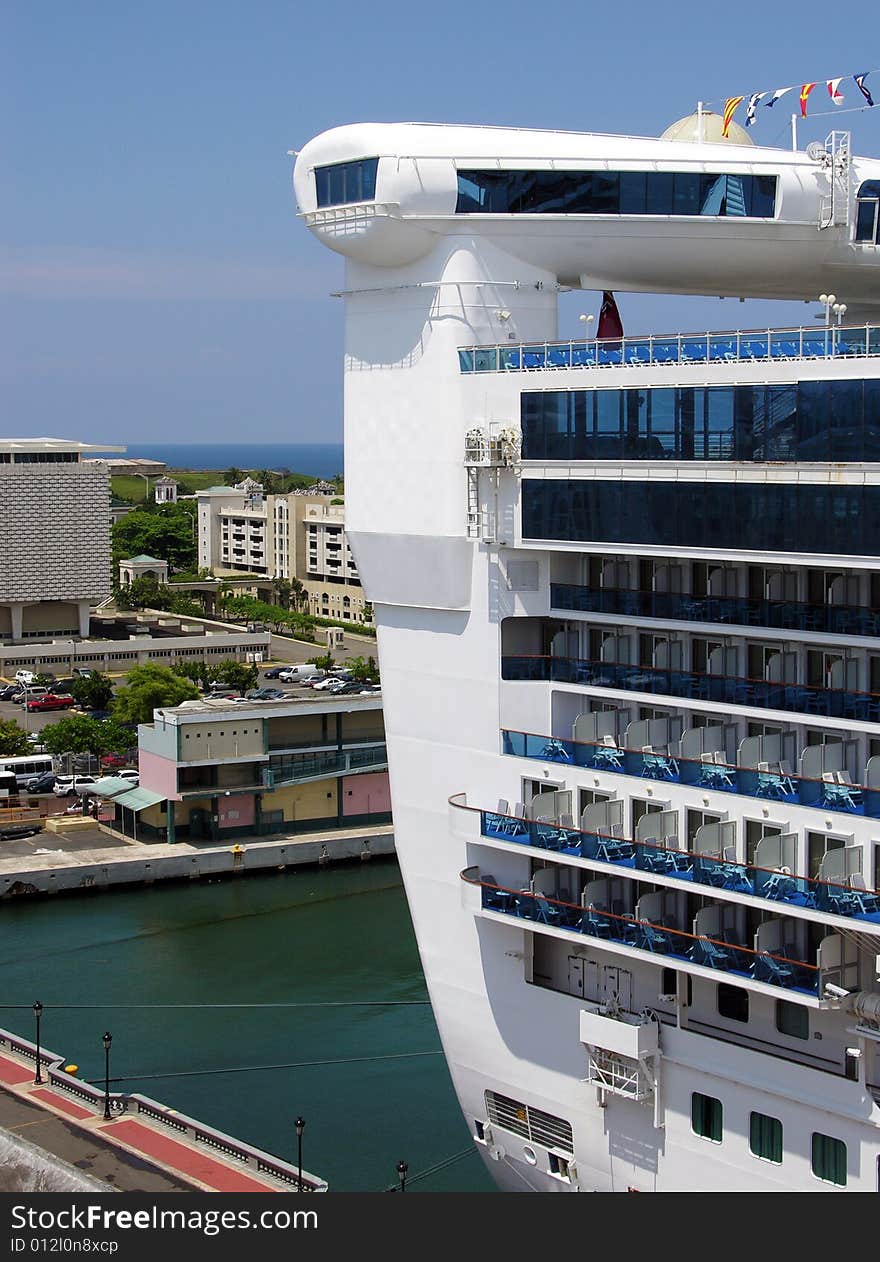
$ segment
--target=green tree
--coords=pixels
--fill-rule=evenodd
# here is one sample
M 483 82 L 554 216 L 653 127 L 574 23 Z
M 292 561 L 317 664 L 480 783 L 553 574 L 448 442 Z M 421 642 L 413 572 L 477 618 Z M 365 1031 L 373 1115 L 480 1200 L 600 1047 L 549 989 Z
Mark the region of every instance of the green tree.
M 244 480 L 244 472 L 240 469 L 233 466 L 226 470 L 224 474 L 224 484 L 227 486 L 234 486 L 240 483 Z
M 89 710 L 102 710 L 107 708 L 113 696 L 113 684 L 107 676 L 97 671 L 88 676 L 74 679 L 70 687 L 70 692 L 80 707 Z
M 280 492 L 282 481 L 274 471 L 266 469 L 262 469 L 252 473 L 254 480 L 262 486 L 265 495 L 276 494 Z
M 322 655 L 307 659 L 307 664 L 312 664 L 321 669 L 328 671 L 332 670 L 334 666 L 334 661 L 332 653 L 328 652 Z
M 114 716 L 118 722 L 134 724 L 152 722 L 155 708 L 169 708 L 179 705 L 183 700 L 198 699 L 198 691 L 194 684 L 175 673 L 170 668 L 155 664 L 147 664 L 133 668 L 129 673 L 127 686 L 118 691 L 114 706 Z
M 234 659 L 224 659 L 217 664 L 214 674 L 216 680 L 238 691 L 243 696 L 245 692 L 256 687 L 259 677 L 259 671 L 257 665 L 239 662 Z
M 198 660 L 187 660 L 174 663 L 171 668 L 174 673 L 189 680 L 195 684 L 207 688 L 211 680 L 214 668 L 209 666 L 202 658 Z
M 290 609 L 292 597 L 292 583 L 282 577 L 276 577 L 272 582 L 272 586 L 277 604 L 284 609 Z
M 0 755 L 12 757 L 25 755 L 33 751 L 27 737 L 27 733 L 14 719 L 10 720 L 0 719 Z
M 197 548 L 194 524 L 196 502 L 187 500 L 172 504 L 146 505 L 127 514 L 111 528 L 111 533 L 114 570 L 118 569 L 118 561 L 132 556 L 146 554 L 168 562 L 174 571 L 193 569 L 197 563 Z
M 379 674 L 377 663 L 373 657 L 356 656 L 345 660 L 345 665 L 352 673 L 354 679 L 360 682 L 378 682 Z
M 136 743 L 136 736 L 132 731 L 121 728 L 116 722 L 96 720 L 85 716 L 70 715 L 45 727 L 42 732 L 42 741 L 48 753 L 56 755 L 71 753 L 87 753 L 97 756 L 110 752 L 125 752 Z

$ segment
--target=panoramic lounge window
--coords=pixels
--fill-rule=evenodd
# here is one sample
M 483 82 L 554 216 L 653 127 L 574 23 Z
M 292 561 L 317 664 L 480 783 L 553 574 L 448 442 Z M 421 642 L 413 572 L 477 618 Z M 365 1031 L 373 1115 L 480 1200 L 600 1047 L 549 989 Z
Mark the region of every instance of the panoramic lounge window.
M 880 244 L 880 181 L 869 181 L 860 186 L 857 198 L 856 241 L 867 243 Z
M 317 203 L 319 208 L 371 200 L 375 199 L 375 193 L 378 158 L 370 158 L 361 160 L 341 163 L 315 168 Z
M 520 171 L 493 171 L 459 170 L 456 213 L 503 214 L 552 214 L 693 216 L 773 218 L 775 211 L 777 177 L 694 172 Z

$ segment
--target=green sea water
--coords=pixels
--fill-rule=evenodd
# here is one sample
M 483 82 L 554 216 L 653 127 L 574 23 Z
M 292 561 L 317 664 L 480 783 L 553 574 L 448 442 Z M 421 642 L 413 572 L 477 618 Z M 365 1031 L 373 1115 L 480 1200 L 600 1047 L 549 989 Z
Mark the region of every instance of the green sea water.
M 494 1187 L 476 1155 L 451 1086 L 430 1006 L 206 1007 L 202 1005 L 346 1004 L 350 1001 L 416 1001 L 428 999 L 399 872 L 394 861 L 373 860 L 370 864 L 281 873 L 214 882 L 79 895 L 0 906 L 0 1025 L 33 1038 L 32 1001 L 43 1002 L 42 1044 L 77 1064 L 82 1077 L 103 1081 L 102 1032 L 112 1031 L 111 1076 L 117 1088 L 145 1094 L 281 1156 L 296 1160 L 295 1117 L 304 1116 L 303 1165 L 341 1191 L 378 1191 L 397 1182 L 396 1165 L 401 1158 L 409 1162 L 408 1191 L 491 1191 Z M 421 1179 L 417 1176 L 465 1149 L 469 1155 Z

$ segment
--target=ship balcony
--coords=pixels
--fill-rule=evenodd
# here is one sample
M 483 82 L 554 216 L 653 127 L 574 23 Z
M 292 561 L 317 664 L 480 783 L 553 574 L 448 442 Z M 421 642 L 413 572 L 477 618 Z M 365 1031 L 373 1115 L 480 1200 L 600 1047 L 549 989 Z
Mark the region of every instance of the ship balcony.
M 625 748 L 612 739 L 604 742 L 590 743 L 502 729 L 503 752 L 508 755 L 631 776 L 636 778 L 691 787 L 852 815 L 880 819 L 880 789 L 852 782 L 845 771 L 825 771 L 820 779 L 805 778 L 792 773 L 780 764 L 762 763 L 757 769 L 729 764 L 718 750 L 703 754 L 700 759 L 685 758 L 647 748 L 639 750 Z
M 869 324 L 845 327 L 795 328 L 754 332 L 724 332 L 579 341 L 544 342 L 463 348 L 459 350 L 459 367 L 462 374 L 557 369 L 599 369 L 611 367 L 770 362 L 804 359 L 810 360 L 841 357 L 864 357 L 880 355 L 880 325 Z
M 864 722 L 880 722 L 880 693 L 825 688 L 791 682 L 712 674 L 585 659 L 544 656 L 503 656 L 502 661 L 502 679 L 554 682 L 652 695 L 669 696 L 699 701 L 813 716 L 833 717 Z
M 552 583 L 550 589 L 550 605 L 553 610 L 586 613 L 598 613 L 664 620 L 679 620 L 744 628 L 768 628 L 847 636 L 880 637 L 880 610 L 858 606 L 804 603 L 793 601 L 711 596 L 702 598 L 678 593 L 606 588 L 595 589 L 580 585 Z
M 793 875 L 787 868 L 764 868 L 713 853 L 688 851 L 630 838 L 589 832 L 569 825 L 469 807 L 461 794 L 450 799 L 451 807 L 470 814 L 474 822 L 458 829 L 474 842 L 481 838 L 510 847 L 523 847 L 540 854 L 583 861 L 583 866 L 608 874 L 625 872 L 627 876 L 672 888 L 701 890 L 708 896 L 751 905 L 765 911 L 790 911 L 798 917 L 864 933 L 880 944 L 880 893 L 866 888 Z
M 515 922 L 524 929 L 582 943 L 587 938 L 597 941 L 612 954 L 636 955 L 652 959 L 654 963 L 714 980 L 728 980 L 776 997 L 782 989 L 788 999 L 798 1002 L 826 1003 L 824 985 L 839 982 L 841 950 L 839 935 L 832 933 L 819 944 L 818 960 L 833 959 L 836 964 L 828 968 L 773 951 L 748 947 L 726 937 L 691 933 L 659 922 L 568 902 L 534 890 L 505 887 L 473 865 L 459 873 L 464 886 L 478 897 L 473 909 L 479 915 L 506 923 Z

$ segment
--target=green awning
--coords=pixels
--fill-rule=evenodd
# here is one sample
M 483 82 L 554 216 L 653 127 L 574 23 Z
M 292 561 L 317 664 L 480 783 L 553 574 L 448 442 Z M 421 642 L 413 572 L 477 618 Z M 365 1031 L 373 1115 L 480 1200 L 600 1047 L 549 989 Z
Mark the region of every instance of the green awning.
M 113 797 L 113 805 L 119 804 L 135 812 L 139 812 L 158 803 L 165 801 L 164 795 L 139 787 Z
M 87 787 L 89 792 L 104 797 L 115 797 L 121 793 L 130 792 L 132 788 L 132 780 L 125 777 L 106 776 L 99 779 L 92 785 Z

